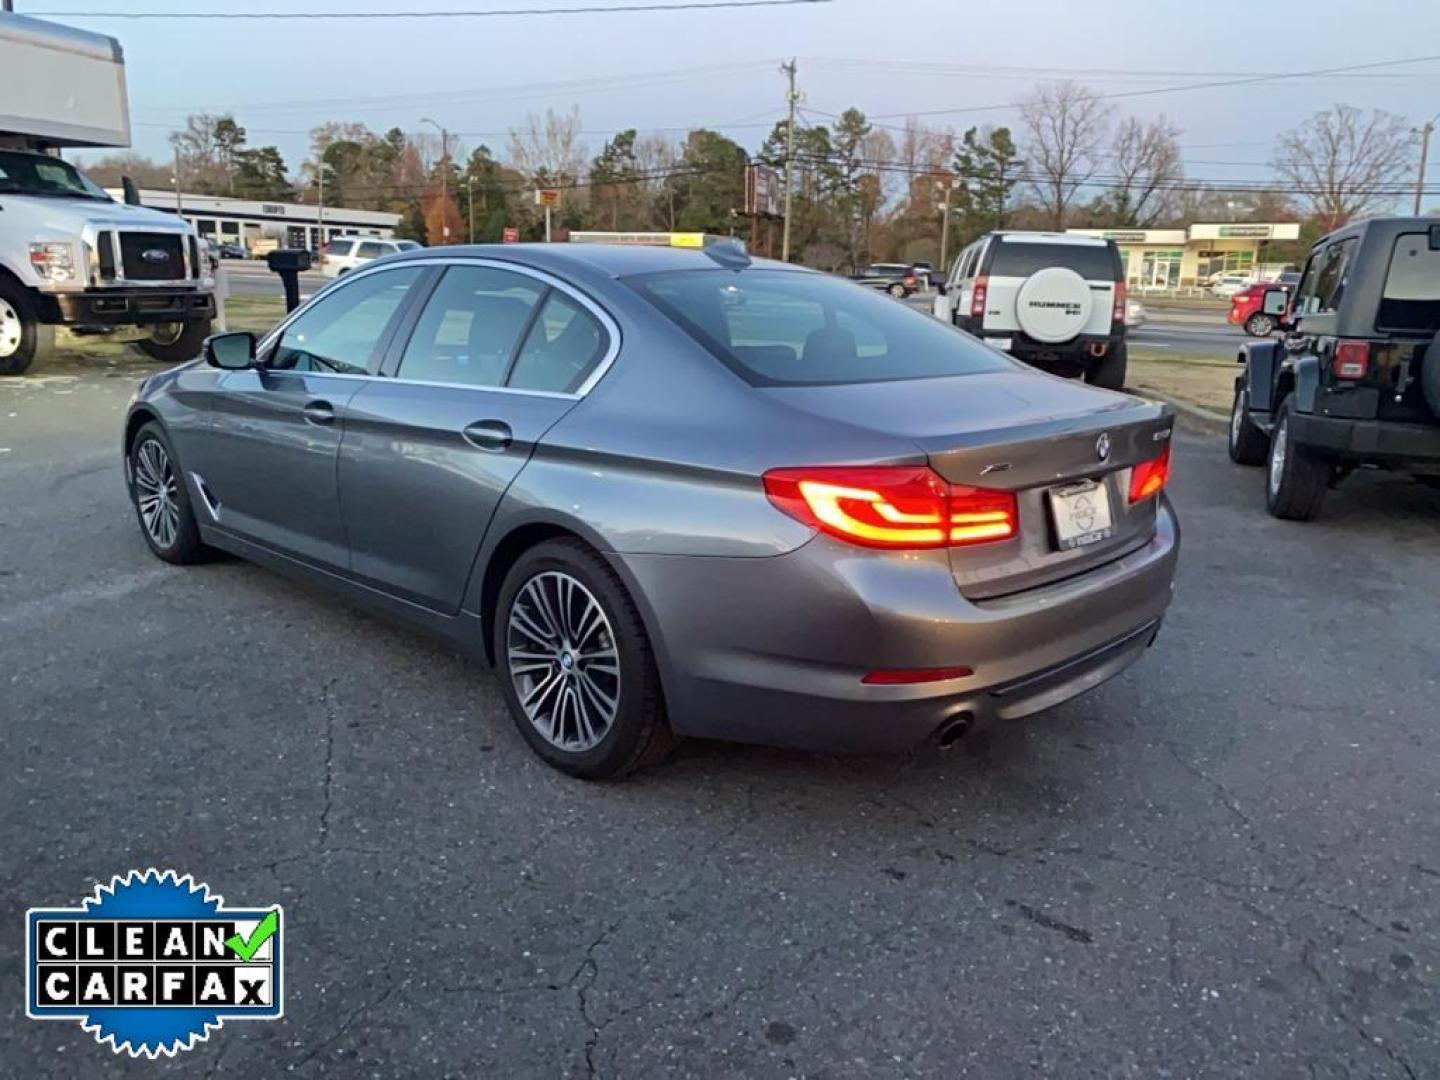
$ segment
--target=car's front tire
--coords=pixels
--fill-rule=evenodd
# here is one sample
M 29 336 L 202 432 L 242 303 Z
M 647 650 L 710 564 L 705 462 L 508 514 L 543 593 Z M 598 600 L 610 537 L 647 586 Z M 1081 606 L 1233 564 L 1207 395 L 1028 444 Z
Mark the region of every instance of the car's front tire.
M 904 285 L 896 283 L 888 287 L 887 291 L 889 295 L 897 299 L 904 299 L 907 295 L 907 291 Z
M 1318 515 L 1330 484 L 1332 469 L 1328 462 L 1307 455 L 1296 443 L 1293 432 L 1291 398 L 1287 397 L 1280 406 L 1271 435 L 1267 474 L 1267 508 L 1274 517 L 1288 520 L 1309 521 Z
M 1246 334 L 1255 338 L 1265 338 L 1272 335 L 1277 325 L 1273 316 L 1261 313 L 1254 313 L 1245 321 L 1244 328 Z
M 129 483 L 131 498 L 146 543 L 157 557 L 174 564 L 183 565 L 205 561 L 213 552 L 201 540 L 183 474 L 168 436 L 157 422 L 151 421 L 141 427 L 131 444 L 129 456 Z
M 1267 458 L 1268 442 L 1264 432 L 1255 425 L 1248 415 L 1249 409 L 1248 391 L 1237 387 L 1234 396 L 1229 426 L 1228 450 L 1232 462 L 1242 465 L 1253 466 L 1264 464 Z
M 47 358 L 54 348 L 55 327 L 40 323 L 27 290 L 0 273 L 0 376 L 15 376 L 23 374 L 33 366 Z
M 139 349 L 153 359 L 166 363 L 179 364 L 199 356 L 205 340 L 211 333 L 212 324 L 209 318 L 189 322 L 161 325 L 154 328 L 150 337 L 135 343 Z
M 1118 391 L 1124 388 L 1128 365 L 1128 348 L 1125 342 L 1119 341 L 1112 344 L 1105 356 L 1099 359 L 1085 374 L 1086 381 L 1095 386 Z
M 598 555 L 578 540 L 549 540 L 525 552 L 507 572 L 495 610 L 495 657 L 503 692 L 519 731 L 539 757 L 564 773 L 590 780 L 615 779 L 663 759 L 675 742 L 666 717 L 658 668 L 639 612 L 618 576 Z

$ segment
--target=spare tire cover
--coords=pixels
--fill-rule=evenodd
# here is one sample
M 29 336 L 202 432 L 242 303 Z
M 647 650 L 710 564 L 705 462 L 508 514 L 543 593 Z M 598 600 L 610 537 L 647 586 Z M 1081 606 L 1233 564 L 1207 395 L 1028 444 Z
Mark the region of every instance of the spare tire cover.
M 1426 402 L 1436 419 L 1440 421 L 1440 333 L 1426 348 L 1421 375 L 1422 390 Z
M 1089 321 L 1094 303 L 1092 291 L 1087 281 L 1072 269 L 1056 266 L 1039 270 L 1028 278 L 1020 288 L 1016 303 L 1016 319 L 1021 329 L 1035 341 L 1052 344 L 1070 341 L 1080 334 Z

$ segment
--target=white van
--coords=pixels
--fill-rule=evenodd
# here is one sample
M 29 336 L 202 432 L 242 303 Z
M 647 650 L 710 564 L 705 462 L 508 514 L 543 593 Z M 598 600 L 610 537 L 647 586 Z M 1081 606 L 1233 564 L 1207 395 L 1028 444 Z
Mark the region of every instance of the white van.
M 325 276 L 333 278 L 338 277 L 375 259 L 405 251 L 415 250 L 423 246 L 414 241 L 355 236 L 333 238 L 321 249 L 320 268 Z

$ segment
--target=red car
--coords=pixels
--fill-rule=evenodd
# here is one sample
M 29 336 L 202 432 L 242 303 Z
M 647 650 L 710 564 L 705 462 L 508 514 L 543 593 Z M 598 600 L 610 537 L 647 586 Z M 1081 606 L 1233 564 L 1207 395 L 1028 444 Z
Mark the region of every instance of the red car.
M 1277 280 L 1249 285 L 1232 296 L 1230 309 L 1226 317 L 1229 324 L 1243 327 L 1246 334 L 1252 337 L 1262 338 L 1270 336 L 1278 326 L 1275 317 L 1261 312 L 1263 295 L 1268 289 L 1279 287 L 1289 292 L 1298 282 L 1299 274 L 1284 274 Z

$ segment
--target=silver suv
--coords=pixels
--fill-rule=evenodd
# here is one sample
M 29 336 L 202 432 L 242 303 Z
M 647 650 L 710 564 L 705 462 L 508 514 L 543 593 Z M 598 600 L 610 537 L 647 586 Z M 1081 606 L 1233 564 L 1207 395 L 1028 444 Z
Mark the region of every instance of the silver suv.
M 1114 241 L 1065 234 L 1036 232 L 990 232 L 962 250 L 933 305 L 935 315 L 1037 367 L 1058 375 L 1084 378 L 1092 384 L 1112 389 L 1123 388 L 1126 372 L 1126 292 L 1122 260 Z

